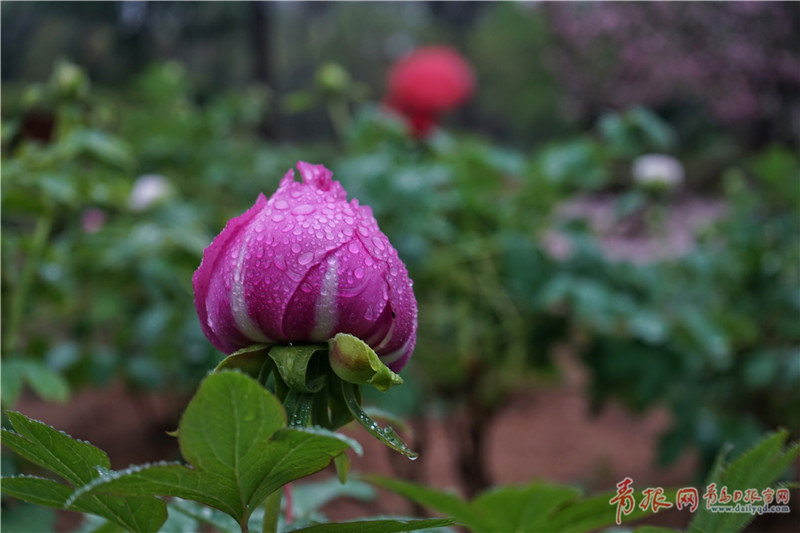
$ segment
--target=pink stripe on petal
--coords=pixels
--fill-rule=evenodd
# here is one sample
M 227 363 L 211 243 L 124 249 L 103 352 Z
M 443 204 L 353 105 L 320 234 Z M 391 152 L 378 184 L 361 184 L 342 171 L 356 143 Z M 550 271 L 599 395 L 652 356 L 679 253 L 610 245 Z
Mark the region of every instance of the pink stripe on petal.
M 192 279 L 195 296 L 194 302 L 198 313 L 202 330 L 216 348 L 226 352 L 232 343 L 220 339 L 209 324 L 208 306 L 209 290 L 212 278 L 216 273 L 220 263 L 224 260 L 230 244 L 235 240 L 247 225 L 266 205 L 267 201 L 264 195 L 260 194 L 253 206 L 238 217 L 230 219 L 223 230 L 204 251 L 202 260 Z M 230 320 L 230 317 L 221 317 L 219 322 Z M 231 330 L 230 324 L 226 324 L 226 330 Z

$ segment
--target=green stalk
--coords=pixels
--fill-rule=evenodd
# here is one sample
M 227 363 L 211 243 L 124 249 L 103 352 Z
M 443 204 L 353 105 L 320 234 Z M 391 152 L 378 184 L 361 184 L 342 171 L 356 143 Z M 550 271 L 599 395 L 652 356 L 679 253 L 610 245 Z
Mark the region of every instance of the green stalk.
M 264 516 L 262 528 L 262 533 L 278 533 L 278 521 L 280 513 L 280 509 L 283 492 L 280 488 L 272 492 L 265 501 L 264 506 Z
M 336 99 L 329 101 L 327 105 L 327 111 L 335 132 L 339 140 L 339 142 L 344 143 L 352 123 L 352 120 L 347 102 L 343 99 L 337 97 Z
M 35 271 L 48 240 L 52 226 L 53 220 L 53 215 L 49 213 L 40 217 L 37 221 L 32 238 L 32 242 L 29 256 L 25 262 L 12 298 L 11 307 L 9 314 L 8 328 L 6 336 L 6 353 L 13 354 L 18 348 L 19 331 L 25 309 L 25 305 Z

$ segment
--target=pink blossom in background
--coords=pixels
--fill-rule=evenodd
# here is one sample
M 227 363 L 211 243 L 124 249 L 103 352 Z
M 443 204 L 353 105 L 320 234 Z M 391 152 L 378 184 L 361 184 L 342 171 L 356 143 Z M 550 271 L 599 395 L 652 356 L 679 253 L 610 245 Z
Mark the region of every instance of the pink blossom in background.
M 94 234 L 100 231 L 105 224 L 106 220 L 106 215 L 104 211 L 98 208 L 91 208 L 86 210 L 82 213 L 81 220 L 82 227 L 85 233 L 90 234 Z
M 800 19 L 796 4 L 769 2 L 694 2 L 687 3 L 647 2 L 638 3 L 612 2 L 585 3 L 551 3 L 545 7 L 556 44 L 545 59 L 549 69 L 563 85 L 573 113 L 585 116 L 611 108 L 621 109 L 640 104 L 654 107 L 676 103 L 692 102 L 703 105 L 723 123 L 737 124 L 768 119 L 781 122 L 786 100 L 797 102 L 800 91 L 800 50 L 797 45 Z
M 261 194 L 252 208 L 230 221 L 204 252 L 201 264 L 193 276 L 195 304 L 204 333 L 217 348 L 228 354 L 255 343 L 278 344 L 324 342 L 338 333 L 349 333 L 369 344 L 393 372 L 405 366 L 415 346 L 417 325 L 417 306 L 408 272 L 387 238 L 379 229 L 371 210 L 354 199 L 348 202 L 346 192 L 324 166 L 298 162 L 302 183 L 294 180 L 294 170 L 289 170 L 270 199 Z

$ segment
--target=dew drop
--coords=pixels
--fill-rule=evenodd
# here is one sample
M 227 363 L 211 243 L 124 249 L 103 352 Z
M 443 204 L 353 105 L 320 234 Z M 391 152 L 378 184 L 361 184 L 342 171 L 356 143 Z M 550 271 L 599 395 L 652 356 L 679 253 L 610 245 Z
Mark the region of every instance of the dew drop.
M 280 222 L 285 219 L 285 216 L 281 214 L 274 214 L 273 216 L 272 214 L 271 220 L 276 223 Z
M 305 265 L 309 263 L 313 260 L 314 254 L 311 252 L 305 252 L 298 257 L 298 263 L 302 265 Z
M 362 226 L 359 226 L 358 228 L 358 232 L 364 237 L 368 237 L 369 235 L 369 231 L 366 227 Z
M 291 249 L 293 253 L 299 253 L 301 249 L 300 245 L 298 243 L 294 243 L 291 245 Z
M 373 236 L 372 241 L 375 246 L 380 250 L 385 250 L 386 246 L 381 238 L 377 236 Z
M 299 215 L 306 215 L 314 212 L 316 208 L 312 205 L 308 204 L 303 204 L 295 207 L 291 210 L 292 214 Z
M 355 269 L 354 274 L 357 279 L 362 279 L 364 276 L 364 270 L 361 268 L 359 267 Z
M 277 255 L 274 261 L 276 266 L 279 270 L 284 271 L 286 270 L 286 264 L 285 259 L 283 255 Z
M 276 209 L 280 210 L 284 210 L 288 209 L 289 205 L 287 202 L 281 199 L 281 200 L 276 201 L 275 206 Z
M 350 242 L 348 246 L 348 251 L 354 254 L 360 253 L 359 252 L 359 246 L 354 242 Z

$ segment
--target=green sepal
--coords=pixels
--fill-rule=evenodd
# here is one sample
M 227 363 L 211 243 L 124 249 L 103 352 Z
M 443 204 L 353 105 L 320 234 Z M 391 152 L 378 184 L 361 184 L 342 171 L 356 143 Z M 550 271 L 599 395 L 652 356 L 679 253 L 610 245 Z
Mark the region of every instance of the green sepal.
M 399 437 L 393 428 L 381 426 L 365 413 L 360 404 L 360 400 L 357 396 L 358 386 L 347 382 L 341 381 L 341 388 L 344 400 L 350 412 L 356 421 L 364 427 L 367 431 L 389 447 L 401 453 L 414 460 L 418 457 L 418 454 L 412 451 Z
M 324 344 L 312 344 L 310 345 L 286 346 L 276 345 L 269 349 L 269 357 L 275 362 L 278 372 L 288 387 L 302 393 L 312 393 L 319 392 L 324 385 L 325 379 L 318 367 L 318 362 L 313 359 L 314 354 L 327 348 Z
M 314 399 L 315 395 L 307 393 L 303 393 L 291 388 L 284 401 L 284 406 L 288 419 L 287 426 L 292 427 L 305 427 L 310 425 L 312 421 L 312 410 L 314 406 Z
M 340 428 L 353 420 L 353 416 L 344 397 L 343 390 L 343 386 L 344 382 L 334 373 L 328 374 L 328 405 L 330 409 L 330 429 L 335 430 Z M 356 402 L 360 405 L 362 400 L 360 387 L 354 387 L 354 393 L 356 396 Z
M 238 370 L 254 378 L 259 379 L 265 364 L 268 359 L 269 346 L 261 344 L 257 344 L 239 350 L 228 356 L 220 362 L 214 370 L 214 373 L 218 373 L 224 370 Z
M 339 332 L 335 337 L 328 341 L 330 365 L 334 372 L 343 380 L 350 383 L 361 385 L 373 385 L 381 391 L 384 392 L 393 386 L 403 384 L 402 378 L 390 370 L 380 359 L 371 347 L 353 335 Z

